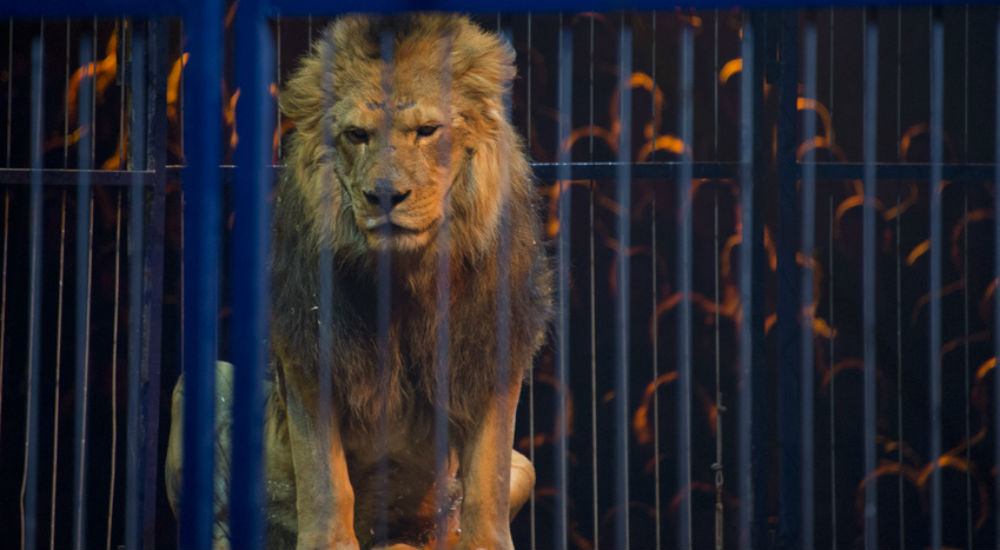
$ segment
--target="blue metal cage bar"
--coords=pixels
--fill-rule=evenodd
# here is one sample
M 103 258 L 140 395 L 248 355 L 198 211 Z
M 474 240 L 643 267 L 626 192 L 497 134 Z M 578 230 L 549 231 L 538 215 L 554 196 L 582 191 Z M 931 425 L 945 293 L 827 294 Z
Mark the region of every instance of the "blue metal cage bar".
M 221 248 L 221 188 L 218 172 L 221 145 L 216 131 L 221 105 L 221 90 L 212 84 L 220 81 L 222 66 L 222 40 L 223 4 L 218 0 L 190 4 L 184 20 L 191 51 L 202 53 L 192 57 L 187 69 L 184 135 L 187 157 L 184 220 L 184 281 L 183 369 L 185 374 L 183 483 L 181 493 L 179 546 L 183 548 L 206 548 L 211 547 L 214 521 L 215 419 L 215 365 L 217 349 L 218 274 Z

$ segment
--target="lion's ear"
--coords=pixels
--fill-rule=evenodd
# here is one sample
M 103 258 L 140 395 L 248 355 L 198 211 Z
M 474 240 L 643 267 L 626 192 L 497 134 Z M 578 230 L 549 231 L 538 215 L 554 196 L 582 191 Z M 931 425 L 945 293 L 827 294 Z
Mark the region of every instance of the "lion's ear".
M 470 99 L 483 99 L 502 104 L 502 96 L 509 86 L 515 75 L 514 60 L 514 52 L 510 45 L 494 34 L 483 32 L 469 23 L 467 27 L 455 37 L 453 44 L 452 59 L 454 86 L 459 94 Z
M 305 58 L 300 66 L 286 83 L 281 92 L 279 104 L 282 114 L 293 122 L 298 128 L 311 127 L 317 124 L 322 116 L 324 97 L 332 93 L 331 84 L 323 82 L 322 51 L 318 51 Z M 317 50 L 323 50 L 322 45 Z

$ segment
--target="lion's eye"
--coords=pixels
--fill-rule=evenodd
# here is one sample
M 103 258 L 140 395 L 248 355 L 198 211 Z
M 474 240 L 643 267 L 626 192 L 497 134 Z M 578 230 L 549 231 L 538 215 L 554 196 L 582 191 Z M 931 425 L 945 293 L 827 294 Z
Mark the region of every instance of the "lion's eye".
M 358 145 L 367 143 L 369 139 L 369 134 L 366 130 L 359 128 L 351 128 L 347 130 L 346 129 L 345 134 L 349 141 L 353 143 Z
M 421 137 L 427 137 L 433 135 L 440 127 L 440 125 L 423 125 L 417 128 L 417 135 Z

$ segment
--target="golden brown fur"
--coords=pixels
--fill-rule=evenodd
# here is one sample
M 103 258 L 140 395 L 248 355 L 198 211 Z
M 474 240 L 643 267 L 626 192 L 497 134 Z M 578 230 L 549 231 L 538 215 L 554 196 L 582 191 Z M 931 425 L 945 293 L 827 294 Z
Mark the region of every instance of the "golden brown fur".
M 414 15 L 384 18 L 346 17 L 331 25 L 281 92 L 281 109 L 296 125 L 285 155 L 287 168 L 276 192 L 273 269 L 272 345 L 277 383 L 268 405 L 268 437 L 269 542 L 308 548 L 353 548 L 401 542 L 439 546 L 450 542 L 435 539 L 435 522 L 448 522 L 458 548 L 510 548 L 509 514 L 523 503 L 534 479 L 531 464 L 512 451 L 513 419 L 523 375 L 542 342 L 550 313 L 551 274 L 536 224 L 536 196 L 523 146 L 507 120 L 504 97 L 514 76 L 513 53 L 507 44 L 460 16 Z M 435 481 L 439 479 L 434 457 L 434 403 L 439 397 L 446 405 L 452 459 L 447 466 L 456 514 L 434 510 Z M 447 326 L 448 396 L 438 396 L 439 327 Z M 332 326 L 320 326 L 321 278 L 328 279 Z M 379 322 L 379 274 L 385 275 L 392 314 Z M 377 511 L 388 504 L 387 535 L 376 541 Z M 392 42 L 390 65 L 383 62 L 383 36 Z M 444 284 L 449 293 L 444 308 L 438 308 L 438 290 Z M 328 411 L 319 383 L 329 373 Z M 379 469 L 387 473 L 387 483 L 379 485 Z

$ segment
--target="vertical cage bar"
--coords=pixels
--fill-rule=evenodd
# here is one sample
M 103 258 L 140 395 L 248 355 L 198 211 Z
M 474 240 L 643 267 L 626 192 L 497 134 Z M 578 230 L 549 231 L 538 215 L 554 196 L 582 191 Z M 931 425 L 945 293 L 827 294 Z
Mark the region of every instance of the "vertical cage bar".
M 533 73 L 532 28 L 532 15 L 529 11 L 526 18 L 527 32 L 527 68 L 525 98 L 526 103 L 525 138 L 526 148 L 530 158 L 531 153 L 532 135 L 532 99 L 533 83 L 532 79 Z M 529 410 L 529 460 L 534 465 L 536 448 L 535 439 L 535 407 L 534 372 L 528 374 Z M 530 550 L 537 550 L 536 487 L 532 486 L 530 496 Z
M 940 469 L 937 462 L 941 454 L 942 436 L 941 413 L 942 400 L 941 377 L 941 300 L 943 244 L 942 237 L 942 186 L 943 138 L 942 128 L 943 114 L 944 43 L 943 24 L 935 9 L 931 27 L 930 66 L 930 102 L 931 176 L 930 181 L 931 225 L 930 248 L 930 318 L 929 322 L 930 408 L 931 441 L 929 457 L 934 465 L 931 475 L 930 503 L 931 513 L 930 519 L 931 547 L 935 549 L 942 548 L 942 495 Z
M 69 150 L 69 129 L 70 95 L 68 92 L 70 88 L 71 32 L 71 20 L 67 16 L 65 31 L 64 88 L 64 96 L 63 133 L 63 168 L 68 168 Z M 50 546 L 52 545 L 50 540 Z
M 522 373 L 527 370 L 527 365 L 511 366 L 511 314 L 512 310 L 511 289 L 511 255 L 513 240 L 511 221 L 512 214 L 510 197 L 512 192 L 511 171 L 508 163 L 502 163 L 499 175 L 499 196 L 505 198 L 501 203 L 498 228 L 499 232 L 497 250 L 497 283 L 495 327 L 496 333 L 496 384 L 494 397 L 497 401 L 496 419 L 512 419 L 514 411 L 510 410 L 508 405 L 512 368 L 519 368 Z M 510 461 L 504 459 L 509 455 L 514 441 L 499 433 L 494 440 L 496 447 L 494 458 L 509 471 Z M 500 158 L 510 158 L 515 143 L 511 141 L 511 132 L 501 132 L 498 147 Z M 507 124 L 510 124 L 510 117 L 512 101 L 511 88 L 507 87 L 503 92 L 502 100 Z M 508 488 L 510 478 L 506 477 Z M 532 543 L 534 543 L 534 533 L 532 533 Z
M 833 195 L 830 193 L 828 203 L 828 240 L 827 244 L 829 280 L 828 286 L 829 296 L 828 300 L 829 322 L 831 329 L 829 356 L 829 362 L 831 373 L 829 384 L 829 435 L 830 487 L 830 509 L 831 547 L 836 550 L 837 546 L 837 520 L 836 507 L 837 501 L 836 482 L 837 478 L 836 459 L 837 454 L 835 429 L 836 425 L 836 384 L 832 369 L 835 364 L 835 331 L 834 316 L 835 292 L 833 260 L 834 260 L 834 202 Z
M 8 18 L 8 45 L 7 68 L 8 73 L 7 86 L 6 121 L 6 145 L 5 166 L 10 169 L 11 165 L 12 127 L 13 79 L 13 55 L 14 33 L 14 18 Z
M 713 224 L 714 290 L 713 299 L 714 335 L 715 403 L 716 407 L 715 428 L 716 432 L 715 445 L 715 462 L 711 465 L 714 473 L 715 502 L 714 519 L 714 550 L 723 550 L 725 541 L 724 502 L 723 488 L 724 484 L 723 453 L 723 428 L 722 415 L 726 412 L 722 403 L 721 352 L 720 323 L 720 264 L 719 229 L 719 203 L 718 188 L 714 192 L 713 217 Z
M 593 538 L 595 550 L 600 546 L 599 512 L 598 457 L 597 412 L 598 394 L 597 390 L 596 319 L 596 267 L 595 244 L 595 181 L 590 179 L 588 198 L 589 271 L 588 276 L 590 284 L 589 293 L 589 324 L 591 392 L 590 401 L 591 411 L 591 440 L 592 496 L 591 509 L 593 528 Z M 594 52 L 595 44 L 595 17 L 593 11 L 589 16 L 589 73 L 588 88 L 589 92 L 588 111 L 588 161 L 594 162 L 594 106 L 595 72 Z
M 56 326 L 55 361 L 55 376 L 53 394 L 54 403 L 53 409 L 52 461 L 51 470 L 49 532 L 49 547 L 54 549 L 57 518 L 57 489 L 58 473 L 60 408 L 62 359 L 63 312 L 64 298 L 65 268 L 66 212 L 66 191 L 62 190 L 61 197 L 59 235 L 59 257 Z
M 125 157 L 127 149 L 126 142 L 127 125 L 126 112 L 126 74 L 127 68 L 126 49 L 128 21 L 125 17 L 121 17 L 116 20 L 114 33 L 117 37 L 117 59 L 116 64 L 119 69 L 115 74 L 115 82 L 119 87 L 119 123 L 117 143 L 118 147 L 116 154 L 118 158 L 118 169 L 125 169 Z
M 0 420 L 3 412 L 2 401 L 6 343 L 7 307 L 7 283 L 9 248 L 10 189 L 4 189 L 4 212 L 2 272 L 0 272 Z M 13 41 L 14 31 L 13 18 L 9 18 L 8 23 L 8 52 L 6 65 L 8 74 L 7 84 L 5 166 L 10 169 L 12 114 L 13 51 Z
M 994 125 L 994 189 L 1000 189 L 1000 70 L 995 70 L 994 108 L 995 112 Z M 994 193 L 993 240 L 994 280 L 1000 280 L 1000 214 L 1000 194 Z M 1000 395 L 1000 365 L 995 364 L 993 375 L 993 431 L 994 441 L 1000 441 L 1000 399 L 995 398 Z M 1000 292 L 993 291 L 993 348 L 995 358 L 1000 358 Z M 994 476 L 994 488 L 993 517 L 994 525 L 1000 525 L 1000 476 Z M 1000 68 L 1000 11 L 999 9 L 994 27 L 995 51 L 994 49 L 995 67 Z M 994 445 L 993 464 L 1000 464 L 1000 445 Z
M 317 268 L 319 301 L 318 352 L 317 383 L 317 397 L 319 412 L 318 433 L 331 433 L 333 382 L 332 378 L 333 358 L 333 302 L 334 256 L 331 246 L 325 246 L 320 249 Z M 332 108 L 334 102 L 333 87 L 334 48 L 330 46 L 319 49 L 322 54 L 322 134 L 323 142 L 327 152 L 324 156 L 324 162 L 330 162 L 329 152 L 334 151 Z M 322 216 L 321 227 L 333 227 L 333 194 L 328 192 L 321 195 Z
M 718 162 L 719 146 L 719 80 L 717 77 L 719 73 L 719 8 L 714 9 L 713 36 L 713 75 L 717 76 L 713 80 L 713 160 Z
M 96 77 L 96 72 L 98 56 L 99 33 L 97 16 L 92 19 L 92 27 L 93 39 L 91 45 L 91 59 L 94 64 L 91 69 L 91 78 L 96 82 L 92 85 L 91 102 L 89 108 L 91 112 L 89 119 L 96 122 L 97 118 L 96 114 L 97 110 Z M 97 140 L 92 138 L 90 141 L 90 148 L 89 152 L 90 160 L 90 166 L 96 166 L 95 159 L 96 144 Z
M 63 317 L 65 272 L 66 209 L 67 201 L 67 190 L 62 190 L 61 195 L 60 223 L 59 275 L 56 333 L 55 384 L 54 389 L 52 455 L 50 499 L 50 518 L 49 547 L 54 549 L 57 518 L 57 493 L 59 446 L 62 356 Z M 64 82 L 65 97 L 63 120 L 63 169 L 68 168 L 69 126 L 69 99 L 70 65 L 70 19 L 66 17 L 65 36 Z
M 777 300 L 776 323 L 778 347 L 777 351 L 779 456 L 779 545 L 789 548 L 801 545 L 801 418 L 802 406 L 800 326 L 801 272 L 796 260 L 801 237 L 795 233 L 801 228 L 796 152 L 799 135 L 797 104 L 798 100 L 799 44 L 798 11 L 785 9 L 779 13 L 773 27 L 779 28 L 780 68 L 776 161 L 778 174 L 777 192 L 778 210 L 777 253 Z M 769 49 L 768 59 L 773 55 Z
M 187 64 L 184 60 L 184 48 L 180 48 L 181 64 L 179 70 L 179 92 L 177 96 L 177 108 L 180 115 L 178 119 L 179 132 L 178 133 L 178 144 L 181 155 L 181 162 L 186 162 L 185 147 L 185 91 L 187 88 L 186 78 Z M 180 32 L 180 36 L 187 36 L 184 19 L 182 18 L 179 24 Z M 95 20 L 95 38 L 96 36 L 96 18 Z M 96 44 L 95 46 L 95 60 L 96 58 Z
M 679 548 L 692 548 L 692 530 L 691 415 L 692 360 L 691 335 L 692 209 L 693 111 L 694 34 L 689 22 L 685 19 L 680 38 L 679 82 L 680 90 L 679 108 L 680 134 L 684 149 L 680 161 L 680 175 L 677 190 L 680 256 L 677 268 L 677 277 L 681 299 L 679 303 L 680 322 L 678 326 L 678 390 L 680 394 L 677 404 L 678 431 L 677 452 L 678 461 L 677 480 L 684 499 L 678 508 L 677 523 L 677 544 Z
M 557 402 L 557 417 L 559 424 L 556 428 L 557 442 L 555 466 L 556 504 L 554 527 L 555 533 L 554 548 L 568 548 L 568 427 L 568 411 L 570 336 L 570 302 L 569 289 L 570 269 L 571 201 L 572 186 L 570 180 L 569 165 L 570 159 L 568 138 L 572 128 L 572 96 L 573 38 L 572 31 L 565 28 L 560 16 L 558 74 L 558 174 L 557 178 L 558 192 L 558 308 L 557 337 L 558 343 L 556 371 L 558 381 Z
M 600 547 L 600 520 L 598 499 L 597 470 L 597 303 L 596 262 L 594 252 L 594 196 L 596 192 L 593 179 L 589 183 L 587 221 L 589 270 L 588 275 L 590 282 L 590 464 L 591 471 L 590 488 L 593 497 L 591 504 L 591 520 L 594 525 L 594 549 Z M 588 138 L 587 143 L 587 160 L 594 163 L 594 13 L 590 12 L 590 50 L 588 54 L 589 67 L 587 117 Z
M 527 44 L 526 44 L 528 59 L 527 58 L 526 93 L 526 134 L 525 139 L 528 152 L 530 156 L 532 141 L 532 97 L 533 83 L 532 76 L 533 71 L 532 40 L 532 13 L 528 12 L 526 17 L 527 21 Z
M 207 0 L 188 5 L 184 20 L 188 46 L 192 53 L 185 77 L 184 127 L 186 148 L 184 232 L 184 293 L 183 362 L 185 375 L 183 475 L 179 546 L 185 548 L 205 548 L 211 545 L 212 537 L 214 493 L 213 488 L 215 427 L 214 417 L 215 374 L 221 217 L 220 184 L 218 170 L 220 155 L 219 116 L 222 106 L 219 86 L 222 64 L 222 4 L 220 0 Z
M 713 194 L 713 306 L 713 317 L 715 396 L 716 413 L 715 420 L 715 461 L 712 465 L 714 476 L 715 498 L 714 523 L 714 550 L 723 550 L 725 542 L 724 504 L 723 429 L 723 415 L 726 411 L 723 405 L 721 367 L 720 300 L 719 192 L 717 187 Z M 719 9 L 715 8 L 713 20 L 713 101 L 713 151 L 712 160 L 718 163 L 719 157 L 719 69 Z
M 3 380 L 6 344 L 7 302 L 7 281 L 9 250 L 10 201 L 10 193 L 9 189 L 5 189 L 4 196 L 4 207 L 3 230 L 2 239 L 3 243 L 2 268 L 0 272 L 0 413 L 3 409 L 2 404 Z
M 968 252 L 968 232 L 969 228 L 968 205 L 968 189 L 963 187 L 963 250 L 962 254 L 964 283 L 963 294 L 963 355 L 964 387 L 966 391 L 964 397 L 965 457 L 967 464 L 973 465 L 971 453 L 972 449 L 971 414 L 971 395 L 972 382 L 969 359 L 969 331 Z M 973 544 L 973 524 L 974 520 L 973 503 L 972 468 L 968 468 L 965 473 L 966 505 L 966 548 L 971 549 Z
M 753 381 L 752 371 L 753 355 L 752 322 L 753 306 L 751 281 L 754 213 L 753 194 L 754 109 L 753 86 L 755 70 L 754 43 L 754 29 L 750 18 L 745 15 L 742 24 L 741 57 L 743 61 L 740 90 L 740 209 L 742 220 L 739 286 L 741 305 L 739 348 L 740 389 L 739 402 L 739 491 L 740 505 L 738 522 L 739 528 L 739 547 L 750 548 L 753 541 L 754 493 L 751 447 Z
M 2 244 L 3 250 L 1 264 L 2 262 L 2 271 L 0 271 L 0 411 L 2 411 L 2 403 L 3 381 L 5 341 L 6 328 L 7 306 L 6 298 L 7 296 L 6 288 L 7 284 L 7 264 L 9 253 L 8 247 L 9 241 L 10 195 L 8 190 L 5 190 L 4 197 L 4 206 Z
M 111 550 L 116 490 L 118 435 L 118 392 L 117 388 L 120 322 L 120 280 L 122 208 L 122 199 L 123 191 L 120 187 L 116 192 L 114 249 L 113 302 L 110 373 L 111 377 L 111 397 L 110 401 L 111 417 L 110 472 L 108 484 L 108 503 L 106 517 L 106 550 Z
M 814 295 L 813 278 L 815 270 L 815 225 L 816 193 L 815 146 L 809 146 L 802 160 L 801 205 L 801 252 L 804 264 L 801 270 L 800 326 L 801 410 L 801 497 L 801 543 L 804 548 L 815 547 L 814 436 L 814 313 L 813 309 Z M 803 33 L 803 73 L 804 95 L 806 100 L 817 101 L 817 31 L 814 22 L 810 20 Z M 811 143 L 816 135 L 816 111 L 808 108 L 802 111 L 802 143 Z
M 968 202 L 969 196 L 968 187 L 963 186 L 963 251 L 962 255 L 963 267 L 963 347 L 964 395 L 965 459 L 968 464 L 973 464 L 972 454 L 971 407 L 972 375 L 970 371 L 970 360 L 969 345 L 970 341 L 969 322 L 969 286 L 968 235 L 969 229 Z M 969 163 L 969 133 L 968 129 L 969 101 L 969 6 L 965 5 L 964 11 L 963 53 L 964 63 L 963 112 L 963 163 Z M 974 520 L 972 467 L 965 471 L 966 491 L 966 548 L 971 550 L 973 543 L 973 528 Z
M 376 328 L 378 383 L 378 394 L 387 397 L 392 358 L 389 353 L 391 314 L 391 281 L 392 259 L 388 248 L 382 248 L 377 251 L 376 270 Z M 375 437 L 375 447 L 378 458 L 376 466 L 374 541 L 387 540 L 388 532 L 388 420 L 384 414 L 379 417 Z M 381 31 L 380 45 L 382 65 L 381 85 L 385 108 L 379 131 L 381 136 L 380 153 L 382 163 L 386 165 L 390 162 L 390 135 L 394 122 L 394 100 L 392 87 L 394 55 L 393 32 L 387 28 Z M 376 182 L 375 187 L 382 212 L 388 212 L 391 206 L 392 194 L 391 182 Z M 382 241 L 388 243 L 391 238 L 390 223 L 384 223 L 377 230 Z
M 828 292 L 829 325 L 831 329 L 831 337 L 829 341 L 829 366 L 831 373 L 829 384 L 829 422 L 828 431 L 829 435 L 830 493 L 830 514 L 831 546 L 833 550 L 837 550 L 838 546 L 837 527 L 837 499 L 836 398 L 836 377 L 832 376 L 836 356 L 835 307 L 835 294 L 834 243 L 834 195 L 829 193 L 828 208 L 828 271 L 829 275 Z M 831 8 L 829 12 L 829 37 L 828 84 L 829 106 L 831 125 L 834 118 L 835 105 L 834 100 L 835 48 L 835 9 Z M 834 130 L 830 128 L 831 136 Z
M 140 428 L 142 424 L 143 384 L 142 339 L 144 279 L 143 273 L 145 216 L 145 188 L 141 173 L 146 167 L 146 36 L 132 20 L 129 26 L 131 37 L 131 61 L 130 65 L 131 111 L 130 129 L 132 182 L 129 191 L 129 284 L 128 384 L 126 468 L 125 525 L 125 544 L 127 548 L 141 548 L 142 526 L 146 512 L 143 508 L 143 448 L 145 435 Z
M 751 481 L 753 488 L 752 544 L 756 546 L 773 545 L 777 542 L 778 530 L 771 524 L 773 497 L 778 496 L 771 492 L 771 463 L 775 458 L 769 445 L 772 396 L 774 392 L 774 384 L 769 379 L 766 353 L 764 345 L 754 345 L 751 349 L 749 375 L 752 379 L 750 453 Z M 754 161 L 751 165 L 751 205 L 755 210 L 750 221 L 749 266 L 741 274 L 749 279 L 749 300 L 753 303 L 748 321 L 751 341 L 765 342 L 765 300 L 769 266 L 765 238 L 767 207 L 775 191 L 769 180 L 767 163 Z M 773 134 L 769 132 L 765 123 L 766 99 L 763 92 L 768 64 L 774 60 L 776 43 L 769 35 L 778 30 L 773 18 L 777 16 L 758 10 L 748 14 L 756 32 L 752 34 L 755 58 L 750 72 L 742 75 L 751 77 L 750 98 L 754 121 L 759 122 L 751 127 L 753 133 L 752 154 L 754 159 L 766 159 L 771 155 Z
M 233 231 L 233 341 L 241 343 L 233 347 L 234 372 L 232 454 L 240 459 L 232 461 L 230 492 L 230 531 L 232 548 L 255 548 L 264 545 L 264 446 L 263 439 L 264 409 L 267 398 L 263 382 L 267 373 L 269 300 L 270 207 L 268 203 L 272 178 L 269 170 L 275 117 L 268 90 L 271 81 L 274 53 L 270 35 L 260 1 L 243 2 L 237 13 L 236 77 L 242 100 L 238 106 L 237 117 L 242 136 L 236 151 L 238 185 L 234 186 L 234 208 L 236 213 Z
M 41 263 L 43 197 L 42 193 L 43 99 L 43 36 L 32 40 L 31 61 L 31 166 L 32 170 L 30 191 L 29 230 L 30 247 L 29 254 L 30 283 L 29 292 L 26 413 L 24 467 L 21 490 L 21 545 L 24 550 L 36 548 L 37 481 L 38 463 L 38 433 L 40 377 L 41 323 L 42 261 Z
M 969 69 L 970 62 L 969 55 L 969 16 L 970 8 L 967 3 L 963 8 L 964 29 L 963 30 L 963 120 L 963 161 L 968 163 L 969 145 Z M 969 539 L 969 544 L 971 544 L 971 533 L 968 533 Z M 971 481 L 971 470 L 967 474 Z M 971 523 L 968 528 L 971 531 Z M 970 513 L 969 518 L 972 517 Z
M 279 130 L 277 134 L 277 148 L 275 152 L 275 156 L 280 163 L 283 156 L 283 135 L 280 129 L 283 122 L 283 115 L 280 107 L 282 79 L 281 54 L 281 31 L 282 23 L 280 15 L 275 15 L 275 35 L 272 48 L 274 52 L 271 57 L 274 59 L 276 91 L 275 96 L 274 114 L 276 121 L 276 125 Z M 311 19 L 308 31 L 310 39 L 308 44 L 311 48 Z
M 864 472 L 866 477 L 864 493 L 864 544 L 866 549 L 876 549 L 878 538 L 877 509 L 877 480 L 874 474 L 876 466 L 876 365 L 876 273 L 875 269 L 876 255 L 875 228 L 876 220 L 876 179 L 875 175 L 877 136 L 878 36 L 877 21 L 873 14 L 867 21 L 864 29 L 863 130 L 864 187 L 862 284 L 863 350 L 864 447 Z
M 451 374 L 450 361 L 451 245 L 451 229 L 446 196 L 442 205 L 443 219 L 437 235 L 437 275 L 436 298 L 437 327 L 436 331 L 434 424 L 436 481 L 435 510 L 441 511 L 450 509 L 448 485 L 448 464 L 451 446 L 449 428 L 450 378 Z M 450 114 L 452 81 L 451 62 L 453 37 L 449 35 L 443 51 L 439 75 L 440 91 L 439 105 L 441 112 Z M 449 187 L 453 177 L 450 160 L 453 120 L 446 114 L 447 119 L 443 121 L 444 134 L 438 140 L 438 163 L 443 169 L 443 188 Z M 436 542 L 440 545 L 446 538 L 447 518 L 438 516 Z
M 651 201 L 650 237 L 651 241 L 651 282 L 652 332 L 652 374 L 651 383 L 655 389 L 658 379 L 659 353 L 659 327 L 657 311 L 658 303 L 657 280 L 657 208 L 656 195 L 654 191 Z M 661 497 L 659 418 L 659 392 L 653 392 L 653 420 L 652 424 L 654 468 L 654 509 L 655 519 L 654 540 L 656 550 L 661 550 L 661 520 L 662 516 Z M 651 79 L 653 83 L 653 91 L 650 95 L 650 112 L 655 117 L 657 112 L 656 93 L 656 66 L 657 24 L 658 15 L 655 10 L 652 15 L 652 26 Z M 650 155 L 650 160 L 655 162 L 656 156 L 657 126 L 655 118 L 651 126 L 652 132 L 651 141 L 653 145 Z
M 50 500 L 50 533 L 49 544 L 50 548 L 55 548 L 55 540 L 57 509 L 57 498 L 59 430 L 60 418 L 59 410 L 61 390 L 62 352 L 63 317 L 65 272 L 66 209 L 67 199 L 67 193 L 64 189 L 61 194 L 59 268 L 58 297 L 56 329 L 55 385 L 54 392 L 52 463 L 51 493 Z M 68 144 L 69 96 L 67 92 L 64 106 L 63 159 L 63 167 L 66 168 L 68 163 Z M 65 48 L 66 48 L 64 77 L 65 81 L 64 89 L 69 90 L 70 64 L 70 22 L 67 17 L 66 23 Z
M 153 19 L 145 22 L 142 29 L 146 36 L 147 63 L 146 82 L 147 94 L 145 108 L 148 122 L 146 126 L 146 167 L 155 171 L 156 175 L 151 193 L 147 223 L 144 266 L 145 290 L 143 300 L 143 375 L 145 382 L 145 393 L 142 413 L 144 438 L 144 469 L 143 509 L 151 512 L 144 515 L 142 540 L 143 548 L 152 550 L 155 546 L 158 493 L 158 468 L 148 466 L 158 464 L 159 448 L 162 330 L 166 184 L 165 172 L 167 152 L 166 96 L 168 71 L 167 50 L 168 34 L 165 19 Z
M 618 252 L 617 280 L 618 284 L 615 308 L 616 333 L 615 418 L 615 498 L 615 548 L 628 550 L 629 546 L 629 403 L 630 357 L 629 353 L 630 287 L 630 259 L 628 255 L 630 246 L 631 206 L 631 176 L 629 163 L 631 159 L 631 112 L 632 30 L 625 25 L 623 16 L 620 30 L 618 59 L 620 92 L 618 106 L 620 129 L 618 140 L 618 162 L 616 170 L 616 197 L 619 207 L 617 226 Z
M 896 278 L 896 331 L 897 403 L 897 441 L 901 444 L 904 440 L 903 417 L 903 384 L 902 373 L 903 369 L 902 352 L 902 303 L 901 294 L 902 278 L 901 233 L 901 221 L 902 213 L 900 192 L 897 187 L 896 206 L 896 243 L 895 256 Z M 899 472 L 897 476 L 898 490 L 899 522 L 899 548 L 905 548 L 906 532 L 905 528 L 904 493 L 905 481 L 903 465 L 904 454 L 900 452 L 897 461 Z
M 903 385 L 902 332 L 902 301 L 901 297 L 902 269 L 901 242 L 901 220 L 903 213 L 899 187 L 897 187 L 896 206 L 896 248 L 895 252 L 896 276 L 896 349 L 897 388 L 896 392 L 897 404 L 897 441 L 901 444 L 904 440 L 903 407 L 904 400 Z M 896 88 L 895 92 L 896 114 L 896 162 L 902 162 L 901 147 L 901 135 L 902 41 L 902 7 L 897 8 L 896 49 Z M 897 462 L 899 472 L 897 477 L 899 517 L 898 523 L 900 548 L 905 548 L 906 534 L 905 523 L 906 519 L 904 494 L 905 482 L 903 466 L 904 454 L 899 452 Z
M 659 294 L 657 290 L 656 210 L 656 195 L 654 191 L 650 207 L 649 235 L 650 239 L 650 263 L 650 296 L 652 297 L 653 329 L 651 333 L 653 340 L 653 375 L 651 383 L 655 389 L 660 374 L 660 327 L 657 309 L 659 302 Z M 653 505 L 656 523 L 654 541 L 658 550 L 662 547 L 662 529 L 660 524 L 663 517 L 663 510 L 660 498 L 660 392 L 653 392 Z M 653 11 L 653 49 L 650 65 L 650 78 L 653 82 L 653 92 L 649 97 L 649 112 L 656 118 L 656 28 L 657 13 Z M 650 153 L 650 160 L 656 162 L 656 119 L 651 123 L 653 149 Z
M 91 218 L 91 181 L 89 171 L 91 167 L 89 151 L 93 133 L 90 107 L 95 81 L 89 67 L 91 63 L 91 36 L 85 35 L 80 39 L 79 66 L 85 69 L 79 84 L 78 126 L 80 137 L 77 146 L 77 180 L 76 233 L 77 237 L 75 258 L 76 272 L 75 349 L 74 478 L 73 549 L 79 550 L 85 546 L 87 514 L 86 506 L 87 498 L 86 452 L 89 375 L 91 254 L 92 236 L 88 226 Z

